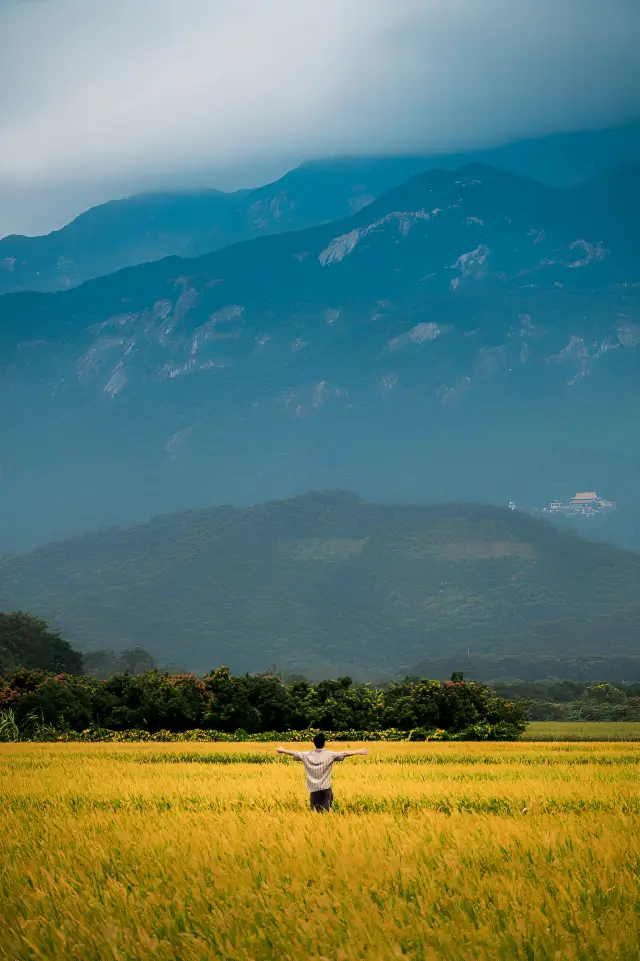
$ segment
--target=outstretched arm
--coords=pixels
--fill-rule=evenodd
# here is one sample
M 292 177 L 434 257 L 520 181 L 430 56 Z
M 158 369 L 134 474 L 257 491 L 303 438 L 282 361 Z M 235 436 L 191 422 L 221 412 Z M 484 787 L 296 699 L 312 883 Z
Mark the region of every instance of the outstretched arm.
M 361 755 L 363 756 L 368 754 L 368 750 L 365 748 L 357 750 L 340 752 L 346 758 L 348 757 Z
M 280 744 L 277 748 L 277 753 L 287 755 L 298 759 L 298 754 L 299 752 L 288 750 L 283 747 Z

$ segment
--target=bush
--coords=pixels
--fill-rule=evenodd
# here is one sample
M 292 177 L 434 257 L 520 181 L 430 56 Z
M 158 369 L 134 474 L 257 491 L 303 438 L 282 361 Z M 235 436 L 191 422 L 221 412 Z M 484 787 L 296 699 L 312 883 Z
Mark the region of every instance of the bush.
M 415 728 L 409 732 L 408 739 L 410 741 L 426 741 L 429 735 L 429 732 L 423 728 Z
M 234 733 L 197 729 L 179 733 L 163 730 L 152 733 L 144 730 L 115 731 L 108 729 L 91 727 L 81 732 L 49 730 L 48 734 L 41 734 L 37 740 L 123 743 L 136 742 L 165 743 L 194 742 L 225 743 L 302 743 L 311 745 L 316 730 L 275 732 L 264 732 L 252 734 L 239 730 Z M 333 742 L 404 742 L 417 741 L 426 742 L 480 740 L 516 740 L 520 732 L 508 725 L 477 725 L 453 734 L 443 730 L 408 732 L 391 729 L 383 731 L 361 731 L 355 730 L 332 732 L 328 739 Z M 411 737 L 418 732 L 418 737 Z

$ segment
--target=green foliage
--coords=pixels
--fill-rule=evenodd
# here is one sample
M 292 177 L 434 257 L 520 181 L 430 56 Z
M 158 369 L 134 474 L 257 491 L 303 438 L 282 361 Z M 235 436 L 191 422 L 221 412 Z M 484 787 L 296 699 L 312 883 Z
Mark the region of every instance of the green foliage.
M 0 710 L 0 742 L 14 742 L 20 740 L 20 729 L 16 721 L 14 712 L 10 709 Z
M 82 730 L 92 722 L 94 705 L 93 698 L 95 690 L 92 679 L 63 674 L 57 675 L 48 675 L 43 672 L 28 672 L 23 669 L 16 674 L 4 691 L 0 689 L 0 708 L 5 702 L 13 710 L 18 725 L 22 726 L 36 718 L 41 718 L 43 724 L 61 729 Z
M 325 730 L 333 738 L 357 739 L 364 735 L 386 739 L 514 739 L 524 730 L 526 705 L 494 696 L 486 687 L 462 680 L 443 683 L 426 679 L 408 679 L 385 690 L 369 685 L 355 685 L 349 676 L 315 683 L 299 680 L 287 684 L 275 676 L 233 675 L 223 666 L 202 679 L 190 674 L 173 675 L 155 670 L 137 676 L 122 674 L 100 682 L 91 677 L 75 677 L 21 669 L 0 691 L 0 710 L 9 711 L 20 729 L 38 717 L 42 727 L 52 726 L 69 738 L 84 731 L 105 730 L 125 736 L 142 730 L 148 737 L 168 732 L 191 739 L 225 739 L 242 740 L 252 738 L 290 737 L 291 732 L 302 731 L 301 739 L 308 740 L 312 731 Z M 272 733 L 278 731 L 290 732 L 284 736 Z
M 601 683 L 587 688 L 583 695 L 583 699 L 598 704 L 619 704 L 624 702 L 626 697 L 625 692 L 609 683 Z
M 603 683 L 592 685 L 553 678 L 534 683 L 516 682 L 493 682 L 492 689 L 503 698 L 515 700 L 527 705 L 527 715 L 530 721 L 594 721 L 607 722 L 626 721 L 631 722 L 640 720 L 640 683 L 636 682 L 617 684 Z
M 438 727 L 452 734 L 466 731 L 471 739 L 486 739 L 494 726 L 506 724 L 520 733 L 524 728 L 525 705 L 493 696 L 487 687 L 464 681 L 462 672 L 454 672 L 451 681 L 443 683 L 426 679 L 414 680 L 408 678 L 400 684 L 392 684 L 385 694 L 382 719 L 385 726 L 414 731 L 414 739 L 420 738 L 415 729 L 426 732 Z
M 52 725 L 45 723 L 43 716 L 33 713 L 24 717 L 19 724 L 12 709 L 0 710 L 0 742 L 14 742 L 26 740 L 33 741 L 58 739 L 60 731 Z
M 106 726 L 116 731 L 139 727 L 153 732 L 167 727 L 175 731 L 183 731 L 202 725 L 207 702 L 203 682 L 192 675 L 181 675 L 174 677 L 155 669 L 136 676 L 126 674 L 114 676 L 96 685 L 94 699 L 95 716 Z
M 640 721 L 640 697 L 628 698 L 623 696 L 622 700 L 618 702 L 599 701 L 586 699 L 571 706 L 570 710 L 566 714 L 565 719 L 573 721 L 596 721 L 605 722 L 628 721 Z
M 0 675 L 5 675 L 20 667 L 72 674 L 81 674 L 83 667 L 82 655 L 73 649 L 70 644 L 63 640 L 57 631 L 49 630 L 47 623 L 40 618 L 19 611 L 11 613 L 0 612 Z
M 126 673 L 137 675 L 149 670 L 153 670 L 156 666 L 154 659 L 147 651 L 140 647 L 137 647 L 118 653 L 113 650 L 100 650 L 83 653 L 84 669 L 85 673 L 98 679 L 104 679 L 120 673 Z
M 204 687 L 207 694 L 209 707 L 205 719 L 206 727 L 232 733 L 238 729 L 251 733 L 256 733 L 262 729 L 286 729 L 292 712 L 286 689 L 276 677 L 259 677 L 246 674 L 238 678 L 233 677 L 227 667 L 221 667 L 207 675 L 204 680 Z
M 311 743 L 316 730 L 312 729 L 301 731 L 293 730 L 281 732 L 272 731 L 250 734 L 241 729 L 233 733 L 198 729 L 178 733 L 167 730 L 161 730 L 153 733 L 143 730 L 114 731 L 106 728 L 90 727 L 81 732 L 66 731 L 62 732 L 49 728 L 46 735 L 41 734 L 35 739 L 63 742 L 83 742 L 128 743 L 132 742 L 167 743 L 199 742 L 206 743 Z M 330 742 L 387 742 L 426 741 L 430 742 L 483 740 L 494 741 L 516 741 L 522 733 L 519 727 L 505 724 L 494 725 L 478 724 L 454 733 L 441 730 L 427 731 L 420 729 L 409 732 L 391 729 L 381 731 L 359 730 L 336 731 L 330 733 Z M 273 755 L 238 755 L 232 759 L 246 763 L 264 763 L 265 759 L 273 761 Z M 232 763 L 227 755 L 206 756 L 198 755 L 195 759 L 199 761 L 207 760 L 211 763 Z M 191 759 L 189 755 L 179 755 L 175 760 L 187 761 Z

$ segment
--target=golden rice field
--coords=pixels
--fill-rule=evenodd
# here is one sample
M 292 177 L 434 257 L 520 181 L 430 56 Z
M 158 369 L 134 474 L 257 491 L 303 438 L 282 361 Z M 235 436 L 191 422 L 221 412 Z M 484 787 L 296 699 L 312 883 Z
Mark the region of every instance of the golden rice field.
M 0 746 L 0 958 L 156 961 L 299 959 L 448 959 L 523 959 L 541 961 L 638 959 L 640 939 L 640 745 L 630 743 L 372 744 L 367 758 L 349 759 L 334 769 L 335 810 L 329 816 L 309 813 L 301 764 L 275 757 L 274 744 L 187 744 L 9 744 Z

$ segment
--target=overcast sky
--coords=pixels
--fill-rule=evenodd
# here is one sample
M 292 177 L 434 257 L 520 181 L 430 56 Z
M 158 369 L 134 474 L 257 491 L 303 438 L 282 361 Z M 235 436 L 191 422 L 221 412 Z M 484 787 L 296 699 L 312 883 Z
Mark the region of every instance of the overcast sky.
M 639 0 L 0 0 L 0 233 L 45 231 L 60 225 L 88 205 L 151 185 L 202 180 L 228 188 L 268 179 L 303 159 L 340 153 L 425 152 L 473 147 L 562 130 L 608 126 L 640 115 Z

